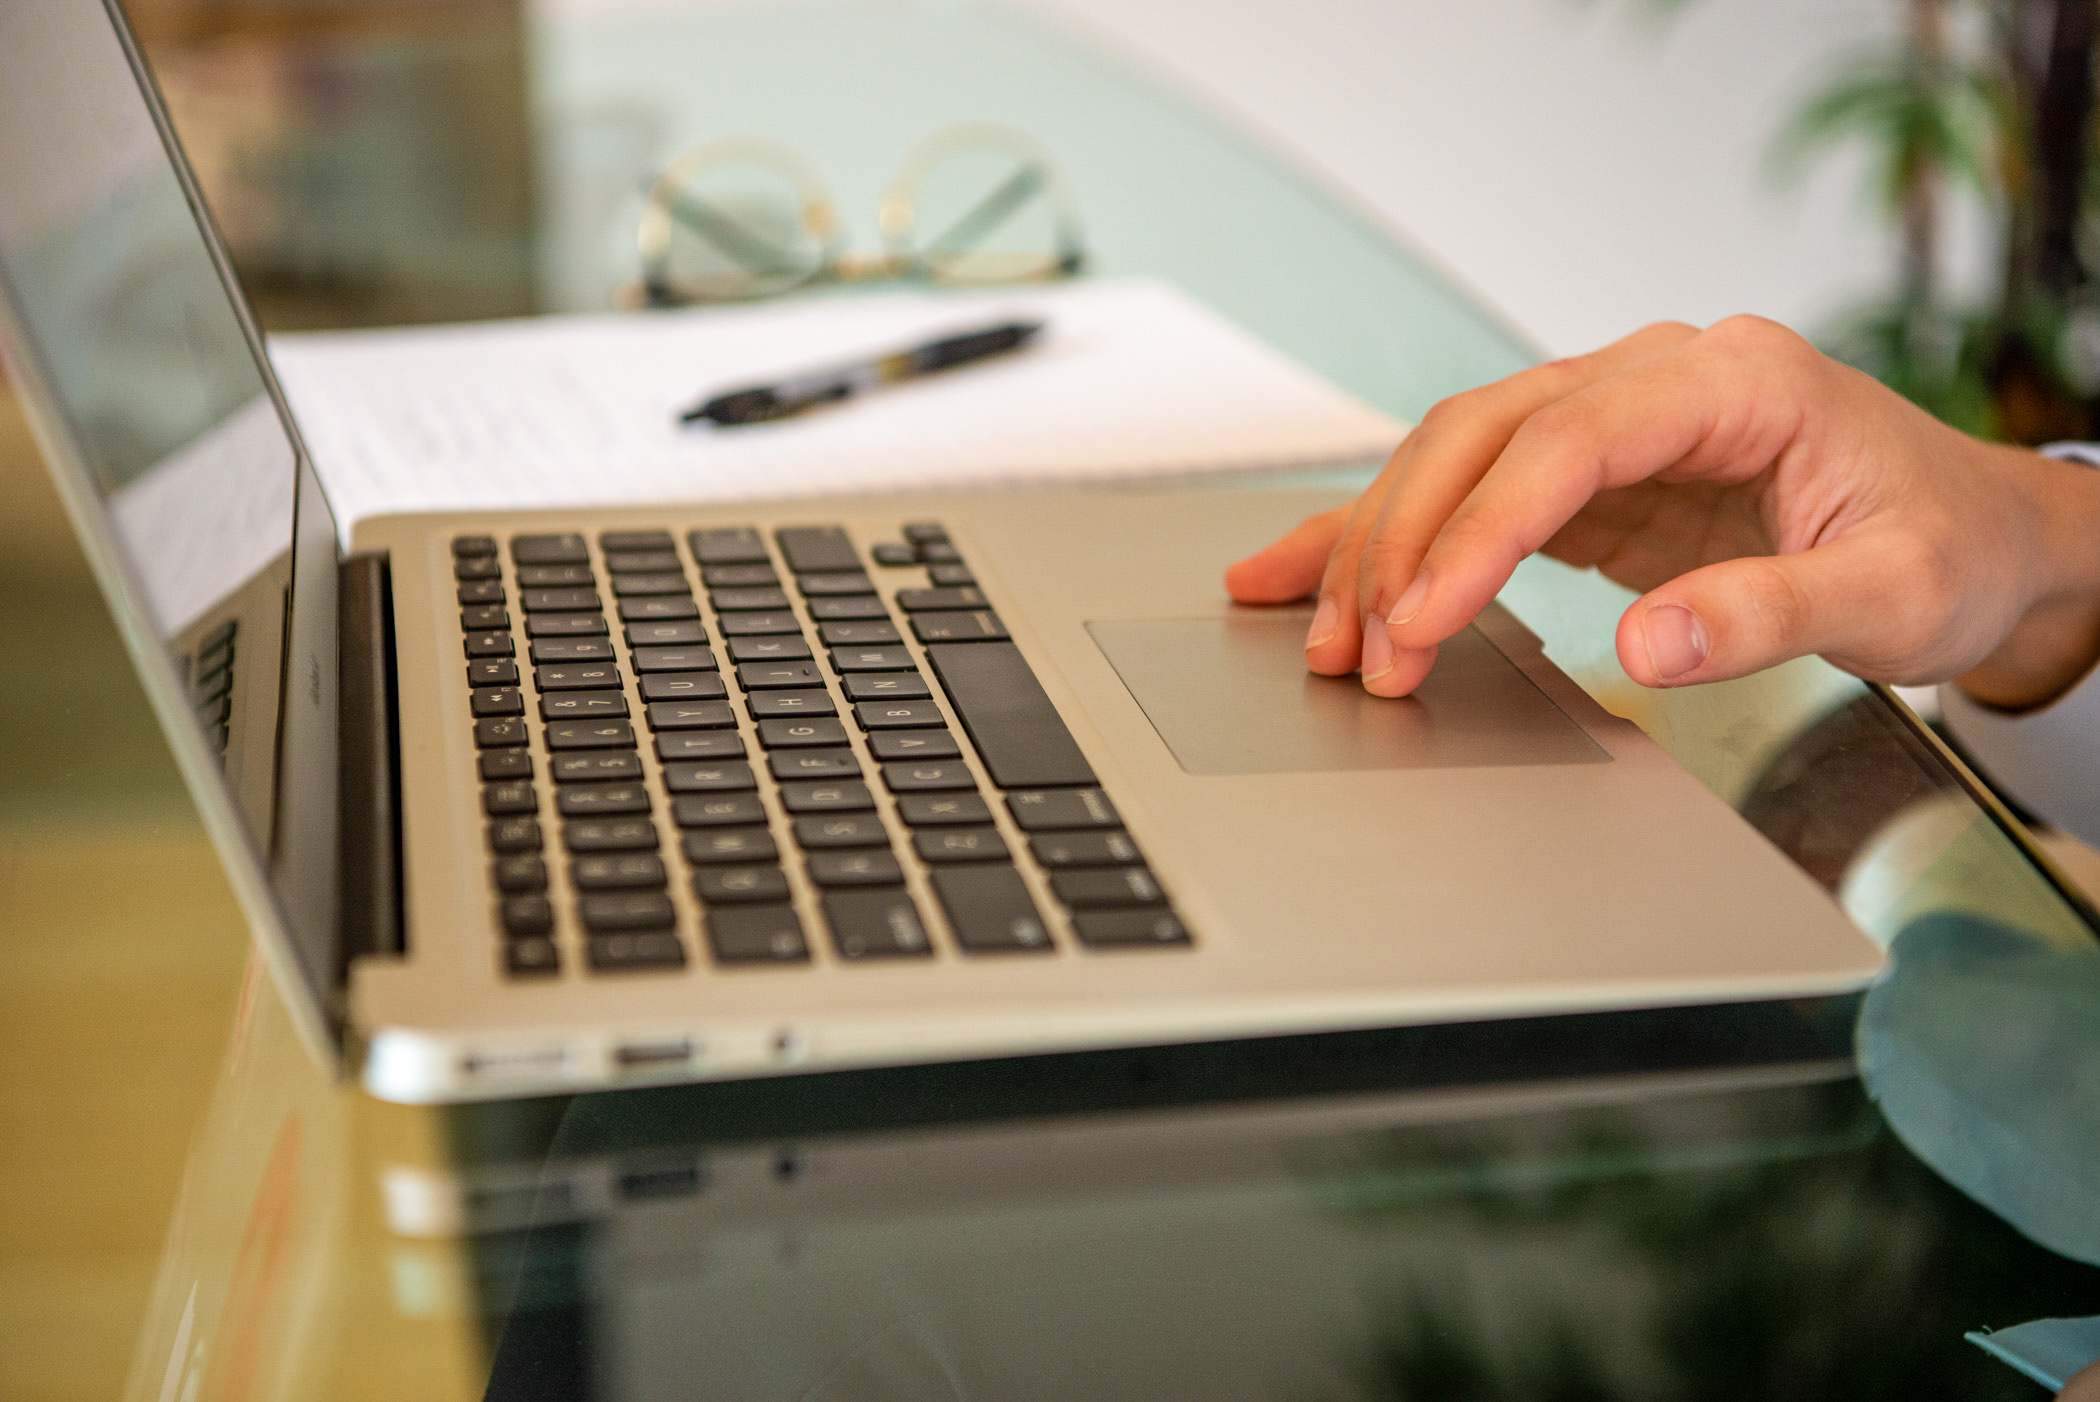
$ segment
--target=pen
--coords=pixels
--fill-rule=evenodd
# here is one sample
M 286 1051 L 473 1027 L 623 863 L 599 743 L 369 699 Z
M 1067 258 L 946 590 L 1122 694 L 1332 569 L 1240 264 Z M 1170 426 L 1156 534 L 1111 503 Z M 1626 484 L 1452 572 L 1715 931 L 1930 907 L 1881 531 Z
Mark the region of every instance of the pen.
M 723 426 L 757 423 L 791 416 L 822 404 L 840 401 L 886 384 L 923 376 L 1022 348 L 1044 328 L 1041 321 L 1013 321 L 958 334 L 863 361 L 816 371 L 772 385 L 747 388 L 717 395 L 680 412 L 678 421 L 688 425 L 706 419 Z

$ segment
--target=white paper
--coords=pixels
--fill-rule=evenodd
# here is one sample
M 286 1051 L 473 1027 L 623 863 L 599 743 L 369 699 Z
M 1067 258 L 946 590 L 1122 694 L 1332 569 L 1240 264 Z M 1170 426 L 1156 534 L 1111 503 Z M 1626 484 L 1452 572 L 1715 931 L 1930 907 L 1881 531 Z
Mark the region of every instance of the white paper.
M 269 348 L 344 531 L 368 515 L 413 511 L 705 501 L 1169 474 L 1351 461 L 1388 454 L 1406 430 L 1400 422 L 1354 399 L 1165 283 L 1135 279 L 1085 282 L 1022 291 L 894 292 L 665 313 L 559 317 L 444 327 L 274 336 Z M 680 427 L 676 411 L 708 397 L 1011 318 L 1042 318 L 1047 330 L 1020 352 L 884 389 L 796 418 L 761 425 Z

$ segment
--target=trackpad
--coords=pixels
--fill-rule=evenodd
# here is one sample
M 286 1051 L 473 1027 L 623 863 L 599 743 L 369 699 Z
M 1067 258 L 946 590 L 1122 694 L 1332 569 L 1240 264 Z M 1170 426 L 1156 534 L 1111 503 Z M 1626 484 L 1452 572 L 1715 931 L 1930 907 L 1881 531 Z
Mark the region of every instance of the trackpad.
M 1206 775 L 1561 764 L 1608 762 L 1609 756 L 1486 638 L 1471 626 L 1445 644 L 1429 677 L 1413 696 L 1396 700 L 1369 696 L 1356 677 L 1326 678 L 1306 671 L 1302 647 L 1311 612 L 1292 609 L 1237 612 L 1222 618 L 1088 622 L 1087 629 L 1185 772 Z

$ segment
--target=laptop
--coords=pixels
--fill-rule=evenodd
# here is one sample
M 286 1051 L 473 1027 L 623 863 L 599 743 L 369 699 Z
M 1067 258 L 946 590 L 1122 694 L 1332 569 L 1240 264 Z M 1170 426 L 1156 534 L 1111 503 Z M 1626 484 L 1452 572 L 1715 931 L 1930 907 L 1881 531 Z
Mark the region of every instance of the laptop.
M 1222 566 L 1337 497 L 1325 492 L 1069 490 L 366 519 L 347 548 L 153 84 L 114 0 L 12 7 L 0 26 L 0 338 L 61 492 L 263 952 L 313 1044 L 385 1098 L 421 1102 L 1347 1028 L 1839 993 L 1870 981 L 1882 957 L 1814 884 L 1630 724 L 1603 712 L 1498 608 L 1452 642 L 1418 696 L 1393 703 L 1302 669 L 1303 609 L 1236 610 L 1219 587 Z

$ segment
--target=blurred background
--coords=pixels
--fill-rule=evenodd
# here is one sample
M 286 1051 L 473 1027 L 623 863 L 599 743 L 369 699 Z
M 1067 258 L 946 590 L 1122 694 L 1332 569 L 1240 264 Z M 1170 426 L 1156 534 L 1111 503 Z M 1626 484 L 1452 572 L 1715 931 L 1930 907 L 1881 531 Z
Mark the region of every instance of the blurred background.
M 2090 4 L 2033 0 L 1017 0 L 1025 10 L 1175 89 L 1331 188 L 1475 291 L 1547 354 L 1582 351 L 1652 320 L 1761 312 L 1817 336 L 1968 427 L 2028 440 L 2092 431 L 2100 342 L 2088 304 L 2087 173 L 2094 37 Z M 0 1212 L 0 1399 L 108 1397 L 121 1383 L 183 1162 L 239 997 L 246 938 L 10 397 L 0 396 L 0 650 L 23 664 L 0 694 L 0 892 L 13 962 L 0 983 L 0 1143 L 64 1145 L 68 1152 L 0 1155 L 0 1200 L 38 1210 Z M 631 257 L 630 210 L 639 185 L 670 157 L 665 114 L 640 97 L 578 91 L 548 59 L 547 34 L 667 0 L 135 0 L 128 5 L 238 264 L 270 329 L 444 321 L 607 307 Z M 88 999 L 106 1010 L 92 1021 L 69 1015 Z

